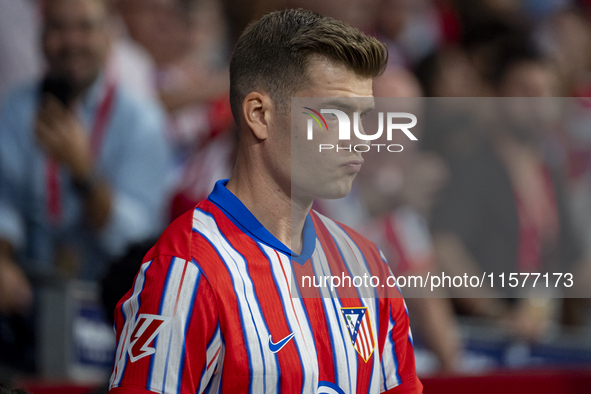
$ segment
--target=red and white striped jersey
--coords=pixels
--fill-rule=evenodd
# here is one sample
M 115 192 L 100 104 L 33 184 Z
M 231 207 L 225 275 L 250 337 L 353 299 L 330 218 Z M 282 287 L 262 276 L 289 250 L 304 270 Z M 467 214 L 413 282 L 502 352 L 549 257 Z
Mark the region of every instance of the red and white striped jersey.
M 116 310 L 117 352 L 110 384 L 110 394 L 155 392 L 184 394 L 195 393 L 422 393 L 422 385 L 416 376 L 409 322 L 403 299 L 399 297 L 385 298 L 292 297 L 289 279 L 306 272 L 329 273 L 332 267 L 364 266 L 370 271 L 387 269 L 387 264 L 377 247 L 353 231 L 312 211 L 306 219 L 302 254 L 296 257 L 265 229 L 240 201 L 220 181 L 208 198 L 172 223 L 145 257 L 133 287 L 119 303 Z

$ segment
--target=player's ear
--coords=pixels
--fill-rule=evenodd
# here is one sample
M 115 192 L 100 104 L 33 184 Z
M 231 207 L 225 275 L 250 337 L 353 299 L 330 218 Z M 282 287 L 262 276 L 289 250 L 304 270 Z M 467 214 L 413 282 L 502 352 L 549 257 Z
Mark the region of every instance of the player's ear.
M 244 120 L 257 139 L 262 140 L 268 138 L 269 132 L 269 124 L 271 113 L 271 102 L 270 98 L 267 94 L 255 92 L 250 92 L 245 98 L 242 105 Z

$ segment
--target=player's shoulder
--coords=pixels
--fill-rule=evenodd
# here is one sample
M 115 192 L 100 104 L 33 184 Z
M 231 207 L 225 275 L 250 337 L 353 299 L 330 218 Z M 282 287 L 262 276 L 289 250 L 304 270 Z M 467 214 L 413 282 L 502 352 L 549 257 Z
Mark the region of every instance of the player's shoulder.
M 222 220 L 228 220 L 223 212 L 213 203 L 208 199 L 204 199 L 176 219 L 166 228 L 158 239 L 156 243 L 145 256 L 143 262 L 149 261 L 159 255 L 173 256 L 187 260 L 193 259 L 199 251 L 194 249 L 194 240 L 195 234 L 208 234 L 218 231 L 219 222 Z
M 143 262 L 149 261 L 160 255 L 173 256 L 184 259 L 190 259 L 191 255 L 190 247 L 191 231 L 192 218 L 194 208 L 177 217 L 171 224 L 170 223 L 160 236 L 155 244 L 144 257 Z
M 155 244 L 145 256 L 143 262 L 149 261 L 160 255 L 173 256 L 187 260 L 191 260 L 193 252 L 191 247 L 193 234 L 195 227 L 203 227 L 203 221 L 198 220 L 197 216 L 204 213 L 208 215 L 211 203 L 206 200 L 202 200 L 191 209 L 182 214 L 167 226 L 160 236 Z

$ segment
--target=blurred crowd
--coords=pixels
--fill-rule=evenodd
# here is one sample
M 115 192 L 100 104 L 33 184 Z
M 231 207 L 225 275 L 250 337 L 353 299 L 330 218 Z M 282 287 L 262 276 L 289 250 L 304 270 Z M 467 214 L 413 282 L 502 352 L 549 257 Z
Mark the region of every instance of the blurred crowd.
M 347 22 L 386 43 L 389 51 L 389 67 L 374 83 L 375 97 L 428 97 L 418 145 L 368 166 L 349 199 L 339 206 L 319 203 L 318 209 L 348 223 L 368 229 L 366 233 L 381 246 L 395 274 L 433 270 L 460 273 L 546 271 L 560 263 L 582 278 L 591 278 L 591 129 L 591 1 L 585 0 L 11 0 L 0 0 L 0 359 L 0 365 L 33 372 L 32 330 L 36 282 L 54 276 L 102 282 L 105 307 L 110 318 L 116 302 L 130 287 L 144 253 L 167 224 L 208 195 L 215 181 L 229 176 L 234 157 L 235 130 L 228 101 L 228 63 L 234 42 L 249 22 L 273 10 L 289 7 L 307 8 Z M 552 326 L 589 326 L 588 301 L 580 297 L 545 303 L 536 297 L 496 298 L 492 288 L 470 293 L 440 293 L 438 298 L 408 298 L 411 322 L 436 357 L 440 373 L 461 371 L 462 346 L 457 314 L 482 318 L 525 341 L 541 340 Z M 513 97 L 569 97 L 574 114 L 569 123 L 547 128 L 548 117 L 522 119 L 527 114 L 543 111 Z M 502 121 L 482 125 L 471 118 L 482 98 L 501 97 Z

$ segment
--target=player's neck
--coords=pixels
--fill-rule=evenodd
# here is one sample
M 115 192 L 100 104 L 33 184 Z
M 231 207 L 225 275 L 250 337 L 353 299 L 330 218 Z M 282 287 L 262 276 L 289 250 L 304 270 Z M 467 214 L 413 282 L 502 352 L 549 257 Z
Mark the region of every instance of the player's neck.
M 295 254 L 300 254 L 303 246 L 302 235 L 304 223 L 312 203 L 297 203 L 292 200 L 290 193 L 290 185 L 281 186 L 263 171 L 254 171 L 246 166 L 237 165 L 234 169 L 231 177 L 226 187 L 237 197 L 267 230 Z M 291 236 L 296 234 L 299 236 Z

